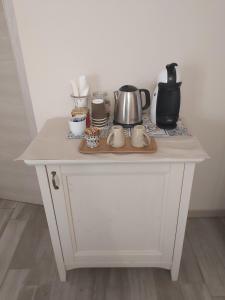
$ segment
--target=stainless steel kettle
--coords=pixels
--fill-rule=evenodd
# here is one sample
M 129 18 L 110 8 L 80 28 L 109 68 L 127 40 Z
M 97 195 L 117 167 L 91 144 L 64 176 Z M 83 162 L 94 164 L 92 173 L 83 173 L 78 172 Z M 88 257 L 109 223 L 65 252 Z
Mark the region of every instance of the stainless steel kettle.
M 122 86 L 119 90 L 114 92 L 115 103 L 114 110 L 114 123 L 122 125 L 124 127 L 133 127 L 134 125 L 141 124 L 142 122 L 142 112 L 150 106 L 150 94 L 148 90 L 146 89 L 137 89 L 136 87 L 129 85 L 124 85 L 126 86 Z M 143 107 L 142 101 L 142 97 L 141 93 L 144 92 L 145 94 L 146 102 L 144 106 Z

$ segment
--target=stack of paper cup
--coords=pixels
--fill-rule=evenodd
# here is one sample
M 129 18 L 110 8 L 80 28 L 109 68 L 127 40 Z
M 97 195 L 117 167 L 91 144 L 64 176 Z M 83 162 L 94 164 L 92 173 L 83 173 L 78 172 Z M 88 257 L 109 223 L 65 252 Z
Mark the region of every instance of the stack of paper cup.
M 107 113 L 105 107 L 104 100 L 102 99 L 95 99 L 93 100 L 92 101 L 92 115 L 91 117 L 92 121 L 92 125 L 98 127 L 104 127 L 106 126 L 108 122 L 108 118 Z

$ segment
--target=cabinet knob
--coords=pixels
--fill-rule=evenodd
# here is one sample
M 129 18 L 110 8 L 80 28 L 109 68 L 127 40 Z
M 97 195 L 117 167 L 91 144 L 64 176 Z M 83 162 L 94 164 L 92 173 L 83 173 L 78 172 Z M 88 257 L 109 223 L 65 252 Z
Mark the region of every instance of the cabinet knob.
M 52 182 L 54 189 L 57 189 L 55 190 L 59 189 L 59 187 L 56 183 L 56 172 L 54 171 L 51 172 L 52 178 Z

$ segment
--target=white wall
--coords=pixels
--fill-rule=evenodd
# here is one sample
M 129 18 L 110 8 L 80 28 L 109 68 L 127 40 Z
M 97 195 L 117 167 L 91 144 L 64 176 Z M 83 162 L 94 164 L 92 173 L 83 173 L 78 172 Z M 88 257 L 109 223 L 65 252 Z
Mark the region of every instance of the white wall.
M 224 16 L 225 6 L 225 0 L 135 0 L 113 0 L 109 1 L 99 0 L 69 0 L 65 1 L 53 0 L 37 1 L 22 0 L 18 1 L 14 0 L 14 4 L 33 106 L 38 129 L 41 128 L 46 119 L 56 116 L 68 115 L 71 108 L 69 80 L 73 77 L 82 74 L 88 74 L 92 81 L 93 89 L 103 89 L 110 92 L 126 83 L 152 89 L 154 80 L 163 65 L 174 61 L 178 62 L 182 69 L 183 78 L 182 93 L 182 113 L 193 133 L 197 135 L 205 148 L 211 156 L 210 160 L 198 166 L 195 178 L 191 204 L 191 209 L 225 209 L 225 146 L 224 131 L 225 99 L 224 94 L 225 42 L 224 36 L 225 20 Z
M 24 202 L 41 203 L 41 197 L 36 175 L 34 168 L 26 166 L 23 162 L 15 161 L 13 160 L 22 153 L 31 141 L 28 118 L 27 117 L 17 74 L 16 64 L 14 58 L 11 45 L 3 9 L 2 2 L 0 2 L 0 198 Z

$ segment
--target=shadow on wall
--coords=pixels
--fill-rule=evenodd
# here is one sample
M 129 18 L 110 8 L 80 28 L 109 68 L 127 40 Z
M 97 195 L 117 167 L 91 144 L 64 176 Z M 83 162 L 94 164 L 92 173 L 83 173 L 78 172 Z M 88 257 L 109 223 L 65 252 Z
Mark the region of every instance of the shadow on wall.
M 191 200 L 191 209 L 202 209 L 203 206 L 207 211 L 207 206 L 211 209 L 225 208 L 225 140 L 224 136 L 225 128 L 225 120 L 224 122 L 206 119 L 201 119 L 196 116 L 193 119 L 194 124 L 192 126 L 192 133 L 198 137 L 202 145 L 209 155 L 210 159 L 201 164 L 197 165 L 194 179 L 192 195 Z M 196 205 L 197 202 L 198 208 Z
M 207 102 L 207 95 L 205 95 L 207 89 L 206 84 L 207 79 L 205 70 L 203 70 L 201 65 L 198 66 L 198 62 L 194 63 L 192 63 L 181 65 L 181 78 L 182 82 L 181 89 L 181 113 L 188 121 L 189 127 L 192 126 L 192 119 L 196 118 L 198 114 L 202 116 L 202 111 L 204 108 L 204 102 Z
M 197 164 L 194 180 L 191 201 L 191 209 L 212 209 L 225 208 L 225 140 L 224 136 L 225 126 L 222 110 L 225 106 L 222 102 L 220 95 L 222 94 L 221 82 L 215 78 L 214 70 L 203 69 L 204 64 L 201 62 L 193 61 L 183 66 L 182 67 L 182 82 L 183 82 L 181 91 L 182 95 L 181 104 L 181 115 L 192 134 L 198 137 L 203 147 L 209 155 L 210 159 L 201 164 Z

